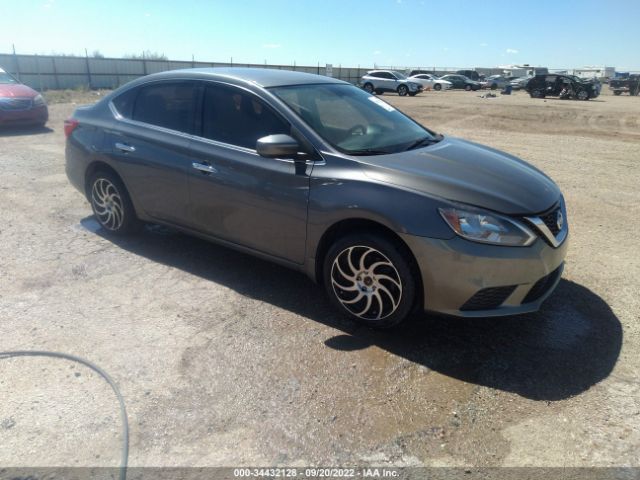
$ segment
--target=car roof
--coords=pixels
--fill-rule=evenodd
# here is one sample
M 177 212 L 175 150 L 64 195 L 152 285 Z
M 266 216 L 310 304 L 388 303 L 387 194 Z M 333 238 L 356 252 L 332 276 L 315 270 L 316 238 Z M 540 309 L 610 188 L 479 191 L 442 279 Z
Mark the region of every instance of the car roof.
M 200 68 L 173 70 L 150 75 L 142 78 L 141 81 L 144 79 L 149 80 L 153 77 L 157 79 L 185 78 L 217 80 L 230 80 L 236 83 L 248 83 L 267 88 L 271 87 L 310 84 L 348 84 L 348 83 L 334 78 L 297 71 L 261 68 L 227 67 L 214 67 L 210 68 Z

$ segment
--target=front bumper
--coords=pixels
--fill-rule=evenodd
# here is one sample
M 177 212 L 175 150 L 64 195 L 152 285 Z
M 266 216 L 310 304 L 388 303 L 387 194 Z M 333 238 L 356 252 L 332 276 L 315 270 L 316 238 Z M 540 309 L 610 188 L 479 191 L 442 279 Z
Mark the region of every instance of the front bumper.
M 0 126 L 38 125 L 44 125 L 48 119 L 48 109 L 46 105 L 36 107 L 23 110 L 4 110 L 0 109 Z
M 400 234 L 412 251 L 416 259 L 421 273 L 424 293 L 424 310 L 462 317 L 478 317 L 511 315 L 536 311 L 555 288 L 560 279 L 568 244 L 567 238 L 558 248 L 553 248 L 539 237 L 530 247 L 506 247 L 476 243 L 457 237 L 447 240 L 443 240 Z M 470 302 L 484 292 L 504 292 L 504 299 L 500 298 L 496 304 L 486 309 L 474 307 L 469 308 Z

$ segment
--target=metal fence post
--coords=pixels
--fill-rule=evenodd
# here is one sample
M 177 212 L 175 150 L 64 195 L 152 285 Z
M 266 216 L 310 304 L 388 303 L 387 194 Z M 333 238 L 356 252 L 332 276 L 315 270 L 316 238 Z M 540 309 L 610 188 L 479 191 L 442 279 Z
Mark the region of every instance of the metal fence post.
M 90 63 L 87 50 L 85 47 L 85 55 L 87 72 L 88 84 L 88 89 L 91 90 L 92 88 L 92 80 L 90 68 Z
M 58 76 L 56 64 L 56 60 L 55 62 L 56 57 L 54 56 L 52 56 L 52 64 L 53 68 L 54 80 L 55 87 L 56 89 L 60 89 L 59 79 Z
M 38 79 L 39 87 L 39 91 L 42 92 L 43 91 L 42 78 L 41 79 L 40 64 L 38 54 L 35 55 L 36 61 L 36 68 Z
M 20 73 L 18 57 L 17 56 L 15 46 L 16 45 L 12 44 L 13 49 L 14 63 L 14 72 L 15 74 L 19 81 L 20 79 Z

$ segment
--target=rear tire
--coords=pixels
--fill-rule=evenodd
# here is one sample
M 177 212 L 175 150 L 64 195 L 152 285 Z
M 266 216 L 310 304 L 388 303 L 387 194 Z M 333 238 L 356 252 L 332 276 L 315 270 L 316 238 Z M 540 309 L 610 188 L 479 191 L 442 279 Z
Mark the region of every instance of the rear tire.
M 540 89 L 533 89 L 530 93 L 530 97 L 533 98 L 544 98 L 545 96 L 542 90 Z
M 364 90 L 371 94 L 373 93 L 374 89 L 372 84 L 370 83 L 366 83 L 363 87 Z
M 416 300 L 416 286 L 419 282 L 413 269 L 411 260 L 406 252 L 391 239 L 375 233 L 350 234 L 337 240 L 329 249 L 324 259 L 323 268 L 324 287 L 333 305 L 350 319 L 374 328 L 390 328 L 405 320 L 412 311 Z
M 471 85 L 465 85 L 465 90 L 467 91 L 471 91 L 472 89 Z
M 109 233 L 119 235 L 129 234 L 139 229 L 140 223 L 136 215 L 129 195 L 123 183 L 118 176 L 111 172 L 104 170 L 99 170 L 92 175 L 89 184 L 89 199 L 95 216 L 100 225 Z

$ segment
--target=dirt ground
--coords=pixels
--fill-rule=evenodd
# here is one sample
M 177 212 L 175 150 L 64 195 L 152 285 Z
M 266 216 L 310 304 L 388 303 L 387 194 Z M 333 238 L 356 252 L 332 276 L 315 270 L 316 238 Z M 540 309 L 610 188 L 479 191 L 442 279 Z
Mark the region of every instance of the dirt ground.
M 385 95 L 381 97 L 438 132 L 474 140 L 520 156 L 545 171 L 559 184 L 567 199 L 571 242 L 562 283 L 538 313 L 515 318 L 464 320 L 418 316 L 395 332 L 376 332 L 355 326 L 335 316 L 320 289 L 300 274 L 187 236 L 155 228 L 135 237 L 117 241 L 104 236 L 92 218 L 89 205 L 68 183 L 64 173 L 63 120 L 73 112 L 73 103 L 53 104 L 47 130 L 0 131 L 0 350 L 50 350 L 79 355 L 97 363 L 117 381 L 126 401 L 131 431 L 130 465 L 141 466 L 325 465 L 532 466 L 640 466 L 640 243 L 637 238 L 640 213 L 640 97 L 604 95 L 589 102 L 531 99 L 524 93 L 480 99 L 481 93 L 427 92 L 414 98 Z M 16 358 L 0 360 L 0 466 L 113 466 L 119 461 L 121 434 L 117 400 L 102 379 L 84 367 L 61 359 Z

